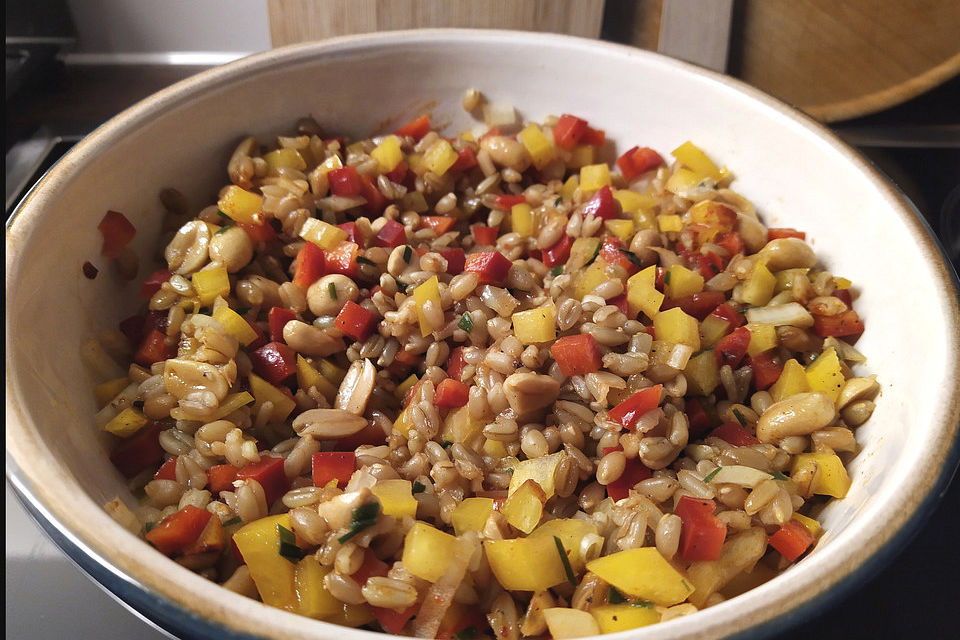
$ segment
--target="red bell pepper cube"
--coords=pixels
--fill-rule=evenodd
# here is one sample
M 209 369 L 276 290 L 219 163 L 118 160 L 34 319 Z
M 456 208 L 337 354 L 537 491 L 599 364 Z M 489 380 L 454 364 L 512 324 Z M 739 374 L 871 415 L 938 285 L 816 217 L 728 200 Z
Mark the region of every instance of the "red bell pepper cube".
M 263 456 L 258 462 L 249 464 L 239 469 L 237 473 L 237 480 L 253 479 L 257 481 L 263 489 L 268 506 L 272 504 L 289 490 L 290 482 L 284 470 L 284 458 L 280 457 Z
M 103 237 L 102 255 L 109 258 L 117 258 L 120 254 L 121 250 L 131 242 L 136 234 L 136 229 L 122 213 L 109 210 L 101 220 L 97 227 Z
M 506 280 L 509 270 L 512 265 L 511 261 L 497 251 L 491 252 L 469 254 L 466 258 L 465 270 L 478 273 L 480 284 L 485 284 L 502 285 Z
M 388 220 L 378 232 L 374 238 L 374 244 L 379 247 L 394 248 L 406 244 L 407 239 L 405 230 L 402 224 L 394 220 Z
M 422 386 L 423 382 L 423 378 L 421 378 L 413 385 L 408 389 L 403 398 L 401 402 L 401 406 L 405 407 L 409 406 L 414 397 L 416 397 L 420 390 Z
M 395 134 L 402 137 L 409 136 L 418 141 L 429 132 L 431 127 L 429 114 L 423 114 L 395 130 Z
M 298 253 L 294 263 L 294 270 L 295 274 L 292 282 L 301 289 L 305 291 L 317 280 L 325 274 L 325 255 L 323 250 L 311 242 L 306 242 Z
M 580 141 L 583 145 L 602 147 L 605 143 L 605 130 L 595 129 L 588 126 L 586 130 L 583 134 Z
M 734 231 L 724 232 L 717 235 L 714 242 L 728 251 L 731 256 L 739 254 L 744 252 L 744 244 L 738 232 Z
M 456 248 L 454 249 L 450 249 L 442 250 L 438 253 L 447 260 L 447 273 L 453 275 L 461 274 L 464 269 L 466 258 L 462 248 Z
M 210 511 L 192 505 L 188 505 L 182 509 L 166 517 L 155 527 L 145 534 L 145 538 L 155 547 L 164 554 L 169 555 L 181 553 L 197 540 L 213 515 Z
M 271 242 L 276 239 L 276 233 L 272 226 L 267 222 L 259 224 L 236 222 L 234 224 L 245 232 L 254 244 Z
M 163 283 L 169 281 L 172 276 L 172 272 L 166 269 L 161 269 L 152 273 L 144 282 L 141 288 L 140 297 L 143 299 L 149 299 L 160 289 Z
M 625 315 L 630 316 L 629 311 L 629 307 L 626 294 L 622 294 L 614 298 L 608 299 L 607 304 L 615 306 Z
M 744 325 L 746 322 L 745 315 L 737 311 L 730 305 L 727 302 L 719 305 L 708 315 L 727 321 L 731 328 L 735 328 Z
M 349 221 L 335 226 L 347 232 L 347 240 L 348 240 L 359 245 L 362 244 L 363 239 L 357 228 L 356 222 Z
M 605 261 L 608 265 L 615 265 L 620 267 L 626 272 L 627 276 L 634 275 L 640 268 L 628 258 L 624 244 L 617 236 L 608 236 L 603 239 L 599 253 L 599 257 Z
M 768 228 L 768 242 L 775 239 L 790 238 L 797 238 L 805 241 L 806 233 L 792 228 Z
M 456 221 L 455 217 L 447 216 L 421 216 L 420 220 L 421 224 L 421 228 L 428 228 L 433 229 L 437 236 L 444 234 L 452 228 Z
M 454 164 L 450 167 L 449 171 L 462 172 L 478 166 L 476 155 L 472 147 L 466 146 L 458 152 L 458 157 Z
M 772 350 L 757 355 L 749 357 L 749 363 L 753 371 L 753 384 L 757 390 L 764 390 L 770 387 L 781 376 L 783 369 L 783 364 L 778 357 L 773 355 Z
M 392 170 L 384 174 L 391 181 L 398 184 L 402 184 L 406 177 L 409 167 L 406 161 L 401 160 Z
M 464 358 L 465 349 L 461 346 L 456 348 L 451 352 L 446 365 L 447 375 L 452 379 L 460 382 L 463 370 L 467 363 Z
M 134 356 L 134 361 L 142 366 L 149 368 L 152 364 L 165 360 L 172 355 L 165 342 L 166 335 L 158 330 L 154 328 L 144 337 Z
M 559 119 L 553 130 L 554 141 L 560 148 L 568 150 L 573 149 L 579 142 L 589 127 L 587 121 L 569 114 L 563 114 Z
M 356 341 L 366 340 L 374 332 L 379 321 L 377 315 L 360 305 L 348 300 L 336 317 L 334 324 L 342 333 Z
M 227 540 L 224 528 L 219 517 L 213 517 L 208 520 L 207 524 L 201 532 L 197 539 L 184 550 L 184 555 L 192 555 L 205 553 L 222 551 L 226 545 Z
M 751 337 L 750 331 L 745 327 L 740 327 L 731 333 L 725 336 L 718 341 L 715 346 L 714 352 L 718 366 L 728 365 L 736 369 L 746 355 Z
M 409 370 L 412 367 L 419 365 L 421 359 L 419 355 L 400 349 L 395 356 L 394 363 L 390 365 L 398 375 Z
M 248 352 L 258 349 L 265 345 L 269 342 L 269 336 L 265 330 L 261 327 L 259 323 L 255 322 L 251 323 L 247 323 L 256 334 L 258 336 L 246 347 Z
M 821 337 L 833 337 L 858 336 L 864 332 L 865 328 L 864 323 L 860 319 L 856 311 L 849 309 L 839 314 L 831 316 L 824 316 L 814 315 L 814 332 Z
M 470 229 L 477 245 L 495 245 L 498 234 L 498 228 L 476 225 Z
M 134 315 L 123 320 L 118 324 L 118 328 L 127 338 L 131 346 L 138 346 L 142 341 L 145 334 L 145 329 L 146 317 L 142 315 Z
M 832 295 L 836 297 L 842 301 L 846 304 L 848 308 L 852 306 L 852 298 L 851 294 L 850 289 L 835 289 Z
M 370 577 L 383 577 L 387 576 L 390 566 L 378 558 L 372 550 L 368 548 L 364 554 L 364 559 L 361 565 L 351 576 L 362 588 Z
M 350 479 L 356 468 L 356 457 L 353 451 L 345 452 L 326 451 L 313 453 L 311 461 L 312 465 L 312 478 L 315 487 L 324 487 L 332 480 L 336 480 L 338 487 L 343 488 Z
M 333 274 L 337 273 L 345 275 L 351 278 L 356 278 L 358 271 L 358 267 L 357 258 L 359 254 L 359 246 L 353 242 L 343 241 L 330 250 L 323 250 L 324 265 L 323 266 L 323 275 Z M 313 243 L 307 243 L 308 246 Z
M 360 195 L 365 198 L 366 202 L 364 207 L 369 213 L 378 214 L 386 207 L 387 201 L 386 197 L 382 194 L 370 176 L 365 175 L 361 175 L 360 178 L 361 185 L 360 190 Z
M 695 397 L 686 398 L 685 407 L 685 411 L 688 417 L 690 436 L 691 440 L 699 438 L 713 426 L 713 421 L 700 400 Z
M 663 158 L 654 150 L 648 147 L 642 147 L 634 146 L 618 158 L 616 162 L 625 180 L 630 181 L 637 176 L 663 164 Z
M 595 193 L 589 201 L 583 206 L 582 213 L 585 219 L 590 214 L 605 220 L 613 219 L 617 218 L 620 212 L 620 204 L 612 197 L 612 192 L 609 186 L 605 185 Z
M 235 487 L 233 483 L 237 478 L 237 474 L 239 468 L 231 464 L 223 464 L 221 465 L 215 465 L 207 469 L 208 484 L 207 487 L 214 495 L 218 495 L 222 491 L 233 491 Z
M 690 268 L 700 274 L 705 280 L 709 280 L 719 273 L 723 271 L 724 265 L 724 261 L 720 256 L 713 252 L 709 251 L 705 253 L 680 251 L 680 255 L 685 258 Z
M 665 288 L 665 279 L 666 269 L 658 266 L 655 272 L 655 287 L 659 292 L 664 292 Z
M 801 523 L 792 519 L 783 524 L 769 539 L 768 543 L 789 561 L 793 562 L 806 552 L 813 543 L 815 539 L 812 533 Z
M 283 336 L 283 328 L 289 322 L 297 319 L 296 313 L 291 310 L 279 307 L 272 307 L 268 314 L 268 319 L 270 334 L 270 340 L 276 342 L 285 342 Z
M 608 414 L 610 419 L 621 423 L 625 428 L 633 429 L 637 419 L 646 413 L 658 407 L 660 400 L 663 384 L 656 385 L 639 391 L 609 410 Z
M 420 605 L 416 602 L 415 604 L 400 612 L 387 608 L 377 607 L 372 605 L 368 605 L 371 613 L 378 621 L 385 632 L 397 635 L 401 635 L 401 633 L 411 618 L 419 611 Z
M 114 465 L 125 477 L 130 478 L 148 468 L 156 468 L 164 458 L 165 452 L 159 443 L 159 434 L 165 427 L 161 423 L 152 422 L 142 428 L 132 436 L 123 440 L 110 456 L 110 460 Z
M 744 429 L 739 423 L 733 422 L 726 422 L 721 425 L 708 434 L 708 437 L 715 437 L 723 440 L 734 446 L 750 446 L 760 444 L 759 440 Z
M 558 242 L 549 248 L 543 251 L 543 262 L 545 266 L 552 267 L 565 264 L 569 258 L 573 242 L 573 238 L 568 235 L 564 235 Z
M 176 480 L 176 465 L 178 456 L 174 456 L 174 457 L 167 459 L 160 467 L 154 475 L 152 479 Z
M 372 423 L 368 423 L 368 425 L 355 434 L 337 440 L 334 445 L 334 449 L 338 451 L 353 451 L 358 447 L 364 445 L 381 445 L 385 443 L 386 436 L 382 428 Z
M 494 201 L 495 207 L 505 210 L 510 211 L 514 205 L 526 203 L 526 198 L 522 194 L 520 195 L 500 194 L 495 197 Z
M 565 336 L 557 339 L 550 348 L 551 354 L 565 376 L 583 375 L 598 371 L 602 366 L 602 356 L 598 345 L 593 335 L 587 334 L 579 334 L 577 335 Z
M 466 405 L 469 398 L 469 386 L 459 381 L 452 378 L 445 378 L 437 387 L 435 397 L 435 402 L 436 406 L 446 408 L 458 408 Z
M 701 321 L 707 317 L 719 304 L 723 304 L 726 298 L 724 292 L 712 291 L 704 291 L 679 298 L 669 298 L 665 299 L 660 310 L 667 310 L 673 308 L 679 307 L 687 314 L 692 316 Z
M 682 496 L 678 502 L 673 512 L 681 518 L 681 528 L 679 550 L 682 557 L 688 561 L 713 561 L 719 559 L 721 551 L 726 535 L 726 524 L 714 515 L 716 506 L 713 500 L 694 498 L 690 496 Z
M 637 458 L 627 459 L 623 473 L 614 481 L 607 484 L 606 488 L 608 496 L 615 501 L 628 497 L 630 489 L 636 486 L 636 484 L 652 477 L 652 471 L 647 467 Z M 611 447 L 602 449 L 603 456 L 614 450 L 621 450 L 621 447 Z
M 296 372 L 296 353 L 288 346 L 281 342 L 273 341 L 249 353 L 249 357 L 256 373 L 275 386 L 279 385 L 285 380 Z
M 360 195 L 361 189 L 360 175 L 354 166 L 346 166 L 341 168 L 330 170 L 327 174 L 331 192 L 337 196 L 353 196 Z

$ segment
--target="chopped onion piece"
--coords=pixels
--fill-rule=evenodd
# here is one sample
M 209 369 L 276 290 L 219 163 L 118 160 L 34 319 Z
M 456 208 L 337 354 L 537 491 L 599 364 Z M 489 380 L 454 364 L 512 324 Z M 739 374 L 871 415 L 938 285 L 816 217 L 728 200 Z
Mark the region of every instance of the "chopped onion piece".
M 366 199 L 361 196 L 340 196 L 335 195 L 317 200 L 317 206 L 325 211 L 340 212 L 348 210 L 366 204 Z
M 718 483 L 733 484 L 751 488 L 756 487 L 759 483 L 772 477 L 769 473 L 754 468 L 741 465 L 730 465 L 721 467 L 711 479 L 709 483 L 714 484 Z
M 841 358 L 847 361 L 861 363 L 867 360 L 865 356 L 848 343 L 833 337 L 829 337 L 824 340 L 824 350 L 832 346 Z
M 502 128 L 516 126 L 517 124 L 517 115 L 514 106 L 510 104 L 494 102 L 483 105 L 483 115 L 485 124 L 489 127 L 498 127 Z
M 772 324 L 776 326 L 789 325 L 804 328 L 813 326 L 814 322 L 813 316 L 801 305 L 795 302 L 784 304 L 753 308 L 746 311 L 747 320 L 752 323 L 761 323 Z

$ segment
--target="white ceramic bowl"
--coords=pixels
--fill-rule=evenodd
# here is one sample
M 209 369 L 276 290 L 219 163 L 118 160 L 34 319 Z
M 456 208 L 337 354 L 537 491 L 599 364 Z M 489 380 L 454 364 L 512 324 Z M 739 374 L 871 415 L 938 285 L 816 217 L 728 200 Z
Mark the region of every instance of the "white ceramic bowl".
M 147 618 L 182 636 L 255 637 L 294 639 L 383 637 L 302 618 L 231 593 L 168 560 L 113 522 L 100 506 L 118 494 L 133 503 L 94 426 L 93 381 L 77 355 L 81 341 L 135 311 L 137 285 L 123 285 L 105 268 L 93 282 L 80 273 L 86 259 L 102 267 L 97 222 L 108 208 L 125 212 L 139 230 L 133 247 L 143 256 L 152 255 L 162 216 L 156 195 L 163 186 L 176 186 L 194 202 L 209 201 L 225 178 L 226 160 L 241 135 L 283 132 L 300 116 L 311 113 L 326 129 L 361 136 L 429 109 L 437 122 L 450 122 L 452 132 L 471 123 L 459 105 L 463 89 L 476 85 L 492 100 L 511 102 L 529 119 L 570 111 L 599 124 L 622 149 L 638 143 L 666 152 L 689 138 L 736 172 L 735 188 L 753 201 L 769 225 L 803 228 L 825 266 L 855 282 L 867 329 L 857 346 L 870 359 L 862 371 L 878 374 L 883 389 L 873 418 L 856 432 L 862 451 L 851 464 L 853 486 L 846 499 L 832 503 L 822 516 L 826 533 L 812 554 L 767 584 L 696 615 L 628 633 L 631 638 L 717 637 L 742 631 L 766 633 L 811 612 L 817 604 L 864 579 L 902 546 L 932 507 L 956 464 L 960 397 L 960 341 L 956 281 L 925 225 L 902 197 L 861 158 L 822 127 L 792 109 L 733 80 L 641 50 L 567 37 L 513 32 L 426 31 L 345 38 L 266 52 L 196 76 L 145 100 L 95 131 L 57 164 L 25 200 L 7 231 L 6 368 L 7 470 L 11 480 L 50 535 L 86 571 Z

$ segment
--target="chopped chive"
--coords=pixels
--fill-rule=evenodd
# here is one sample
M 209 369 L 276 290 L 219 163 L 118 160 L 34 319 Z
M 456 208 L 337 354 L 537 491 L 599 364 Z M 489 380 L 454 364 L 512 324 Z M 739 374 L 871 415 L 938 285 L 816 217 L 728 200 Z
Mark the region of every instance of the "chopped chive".
M 239 307 L 234 310 L 237 314 L 242 316 L 249 312 L 251 309 L 251 307 L 247 306 L 243 307 Z
M 408 245 L 404 247 L 403 258 L 404 262 L 405 262 L 409 263 L 412 256 L 412 248 Z
M 233 228 L 235 226 L 232 224 L 228 224 L 224 225 L 213 234 L 215 235 L 220 235 Z
M 615 587 L 611 586 L 609 588 L 608 600 L 609 604 L 622 604 L 628 601 Z
M 711 346 L 703 349 L 694 353 L 690 358 L 694 358 L 706 352 L 712 351 L 715 347 Z
M 553 206 L 556 207 L 560 205 L 562 201 L 562 197 L 557 197 L 555 201 Z
M 440 443 L 442 447 L 442 448 L 446 449 L 454 444 L 454 442 L 449 440 L 442 440 Z
M 627 259 L 637 267 L 643 267 L 643 263 L 638 256 L 628 249 L 618 247 L 618 251 L 624 254 Z
M 575 587 L 578 585 L 564 547 L 559 537 L 553 535 L 553 537 L 565 571 L 567 579 L 571 586 Z
M 222 523 L 224 527 L 225 526 L 229 526 L 243 522 L 239 516 L 236 516 Z
M 197 311 L 196 313 L 203 315 L 212 315 L 212 310 L 208 307 L 200 307 Z
M 776 480 L 781 481 L 788 481 L 790 478 L 778 470 L 773 472 L 769 472 L 772 477 Z
M 232 218 L 231 218 L 226 214 L 222 211 L 218 209 L 216 213 L 217 213 L 217 215 L 227 220 L 233 221 L 232 220 Z
M 514 473 L 514 468 L 510 467 L 512 468 L 507 468 L 504 470 L 511 474 Z
M 363 256 L 358 256 L 356 259 L 357 262 L 363 264 L 371 265 L 372 266 L 376 266 L 376 263 Z
M 670 279 L 671 273 L 668 269 L 664 275 L 664 284 L 668 284 L 670 283 Z
M 594 262 L 598 256 L 601 248 L 601 243 L 597 243 L 596 248 L 593 255 L 587 263 L 585 263 L 584 267 L 590 266 Z
M 742 427 L 746 427 L 746 421 L 743 415 L 736 407 L 731 410 L 735 417 Z
M 478 629 L 474 626 L 469 626 L 458 632 L 452 635 L 457 640 L 471 640 L 479 635 Z
M 424 484 L 420 483 L 419 481 L 415 481 L 412 486 L 412 494 L 416 494 L 424 492 L 426 488 Z
M 337 289 L 335 283 L 331 282 L 328 285 L 328 290 L 331 300 L 337 300 L 338 298 Z
M 551 270 L 551 275 L 555 277 L 561 275 L 563 271 L 563 266 L 559 265 L 555 265 Z
M 306 553 L 303 549 L 296 545 L 296 539 L 294 534 L 291 530 L 287 529 L 278 523 L 276 526 L 279 540 L 279 546 L 278 553 L 293 564 L 305 557 Z
M 704 483 L 709 483 L 720 471 L 722 467 L 718 467 L 712 471 L 706 476 L 702 479 Z
M 457 325 L 459 328 L 467 332 L 472 332 L 474 327 L 474 323 L 469 313 L 464 313 Z
M 654 606 L 653 602 L 643 601 L 636 601 L 629 604 L 634 607 L 643 608 L 653 608 Z
M 405 284 L 398 280 L 399 279 L 394 278 L 397 288 L 400 293 L 405 293 L 407 289 L 408 285 Z
M 347 533 L 337 539 L 342 544 L 356 535 L 364 529 L 375 524 L 380 511 L 380 506 L 379 502 L 371 502 L 354 509 L 352 516 L 350 527 Z
M 144 529 L 145 533 L 148 533 L 155 528 L 158 524 L 157 522 L 148 522 L 144 525 Z

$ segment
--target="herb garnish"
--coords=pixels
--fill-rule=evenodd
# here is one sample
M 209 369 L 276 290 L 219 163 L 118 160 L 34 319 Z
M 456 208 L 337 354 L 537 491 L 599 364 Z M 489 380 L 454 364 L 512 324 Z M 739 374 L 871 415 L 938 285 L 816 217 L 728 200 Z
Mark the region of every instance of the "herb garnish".
M 328 289 L 329 295 L 332 300 L 338 300 L 337 288 L 335 283 L 331 282 L 328 285 Z
M 668 269 L 664 275 L 664 283 L 665 285 L 670 283 L 670 279 L 671 273 Z
M 278 553 L 283 557 L 292 563 L 296 563 L 306 555 L 305 551 L 296 545 L 296 539 L 293 532 L 278 523 L 276 527 L 279 540 L 279 546 Z
M 557 197 L 555 201 L 553 206 L 556 207 L 560 205 L 562 201 L 562 197 Z
M 408 285 L 400 281 L 396 278 L 394 278 L 396 286 L 397 286 L 399 292 L 402 293 L 406 293 L 406 292 Z
M 717 467 L 706 476 L 702 479 L 704 483 L 709 483 L 720 471 L 722 467 Z
M 412 486 L 412 494 L 416 494 L 424 492 L 426 488 L 425 485 L 418 481 L 415 481 Z
M 467 332 L 472 332 L 474 327 L 474 323 L 469 313 L 464 313 L 457 325 L 459 328 Z
M 638 256 L 628 249 L 620 247 L 618 247 L 618 251 L 624 254 L 625 257 L 633 264 L 638 267 L 642 268 L 643 264 Z
M 373 266 L 377 266 L 376 263 L 371 260 L 367 258 L 362 256 L 359 256 L 356 258 L 356 262 Z
M 217 215 L 223 218 L 232 222 L 232 218 L 231 218 L 226 214 L 222 211 L 218 209 L 216 213 L 217 213 Z
M 380 504 L 377 502 L 371 502 L 354 509 L 352 517 L 349 531 L 337 540 L 342 544 L 356 535 L 364 529 L 375 524 L 380 511 Z
M 242 521 L 242 519 L 238 516 L 236 516 L 222 523 L 223 526 L 229 526 L 243 522 Z
M 412 248 L 408 245 L 404 247 L 403 258 L 404 262 L 409 263 L 412 256 Z
M 599 254 L 601 247 L 601 243 L 598 242 L 595 250 L 592 256 L 589 261 L 585 263 L 584 267 L 590 266 L 596 259 Z
M 449 440 L 443 439 L 440 443 L 442 448 L 446 449 L 454 444 L 454 442 Z
M 563 271 L 563 266 L 559 265 L 555 265 L 550 271 L 551 275 L 555 277 L 561 275 Z
M 148 522 L 144 525 L 144 529 L 145 533 L 148 533 L 156 527 L 159 523 L 157 522 Z
M 469 626 L 458 632 L 452 635 L 457 640 L 471 640 L 479 635 L 478 629 L 474 626 Z
M 556 546 L 562 562 L 567 579 L 571 586 L 575 587 L 578 585 L 564 547 L 559 537 L 553 536 Z
M 611 586 L 609 588 L 608 600 L 609 604 L 622 604 L 628 601 L 615 587 Z
M 243 307 L 239 307 L 234 310 L 237 314 L 242 316 L 249 312 L 252 308 L 249 306 L 245 306 Z
M 788 481 L 790 478 L 781 472 L 780 471 L 768 472 L 775 480 L 782 481 Z
M 742 427 L 746 427 L 746 421 L 743 415 L 736 407 L 731 410 L 735 417 Z
M 216 235 L 220 235 L 233 228 L 235 225 L 231 224 L 227 224 L 222 226 L 213 234 Z

